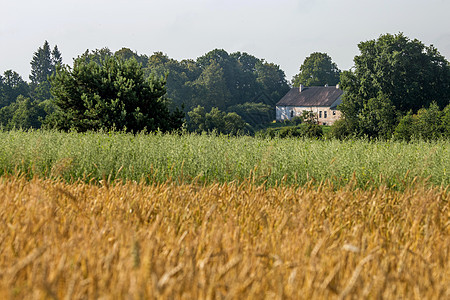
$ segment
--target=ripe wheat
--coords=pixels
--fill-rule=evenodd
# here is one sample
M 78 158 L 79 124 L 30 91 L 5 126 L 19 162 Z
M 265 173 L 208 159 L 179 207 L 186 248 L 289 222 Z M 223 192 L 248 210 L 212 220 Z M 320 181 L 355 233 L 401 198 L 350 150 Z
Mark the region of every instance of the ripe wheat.
M 401 192 L 381 187 L 363 190 L 347 186 L 338 189 L 325 185 L 306 185 L 300 188 L 286 186 L 270 187 L 246 183 L 227 183 L 203 185 L 193 183 L 181 184 L 170 182 L 149 185 L 132 182 L 119 182 L 94 185 L 78 182 L 68 184 L 62 181 L 8 177 L 0 177 L 0 298 L 35 299 L 121 299 L 125 298 L 164 299 L 348 299 L 448 299 L 450 295 L 449 191 L 443 188 L 419 186 Z

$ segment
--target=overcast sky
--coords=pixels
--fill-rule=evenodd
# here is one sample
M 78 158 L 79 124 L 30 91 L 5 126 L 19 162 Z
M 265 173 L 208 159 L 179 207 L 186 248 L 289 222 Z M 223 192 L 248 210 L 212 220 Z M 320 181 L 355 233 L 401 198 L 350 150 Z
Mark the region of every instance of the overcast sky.
M 230 53 L 238 51 L 245 52 L 278 65 L 285 71 L 288 80 L 292 79 L 307 56 L 314 52 L 327 52 L 342 71 L 348 69 L 353 65 L 353 57 L 359 53 L 357 46 L 359 42 L 378 38 L 381 34 L 402 32 L 411 39 L 417 38 L 427 45 L 433 44 L 449 61 L 450 57 L 450 0 L 306 0 L 111 0 L 0 0 L 0 73 L 11 69 L 21 74 L 24 80 L 29 80 L 30 64 L 33 54 L 47 40 L 52 48 L 57 45 L 66 64 L 72 64 L 73 59 L 85 51 L 107 47 L 113 51 L 126 47 L 141 54 L 150 55 L 159 50 L 176 59 L 194 59 L 216 48 L 223 49 Z

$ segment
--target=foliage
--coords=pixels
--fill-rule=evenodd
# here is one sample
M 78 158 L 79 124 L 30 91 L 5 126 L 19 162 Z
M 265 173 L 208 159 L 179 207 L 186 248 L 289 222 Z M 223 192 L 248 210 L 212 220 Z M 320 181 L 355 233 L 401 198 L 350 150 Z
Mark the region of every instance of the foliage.
M 46 111 L 44 107 L 41 103 L 37 101 L 33 101 L 29 98 L 26 98 L 20 95 L 15 102 L 11 103 L 11 104 L 0 109 L 0 123 L 3 127 L 5 129 L 9 130 L 15 128 L 29 129 L 30 128 L 40 128 L 42 124 L 42 120 L 47 115 Z
M 165 102 L 165 81 L 152 76 L 145 81 L 143 70 L 135 60 L 124 61 L 112 55 L 99 63 L 95 59 L 91 59 L 84 57 L 80 57 L 74 61 L 74 66 L 72 70 L 66 66 L 58 67 L 56 73 L 52 78 L 52 93 L 55 98 L 54 102 L 60 109 L 48 119 L 48 125 L 67 130 L 72 128 L 80 131 L 104 129 L 108 130 L 113 128 L 136 132 L 145 129 L 152 131 L 159 129 L 165 131 L 179 128 L 182 124 L 182 116 L 179 111 L 170 113 Z
M 444 138 L 450 138 L 450 128 L 449 124 L 450 116 L 450 104 L 444 110 L 440 111 L 438 105 L 433 102 L 428 109 L 423 108 L 419 110 L 417 114 L 414 115 L 410 112 L 400 120 L 399 125 L 395 128 L 394 139 L 410 141 L 412 139 L 434 140 Z
M 80 61 L 84 61 L 87 63 L 94 62 L 100 65 L 106 60 L 114 56 L 114 54 L 109 48 L 105 47 L 100 49 L 96 49 L 91 51 L 88 49 L 81 55 L 77 58 Z
M 52 51 L 51 60 L 52 72 L 53 74 L 56 70 L 56 66 L 64 64 L 63 63 L 62 55 L 57 46 L 58 45 L 55 45 Z
M 29 95 L 29 86 L 16 71 L 8 70 L 4 72 L 3 76 L 0 76 L 0 108 L 7 106 L 11 104 L 16 101 L 17 97 L 20 95 L 25 96 L 25 97 Z
M 193 82 L 197 79 L 201 72 L 201 71 L 193 60 L 183 60 L 180 62 L 170 58 L 161 52 L 156 52 L 149 58 L 146 70 L 145 69 L 147 75 L 154 74 L 159 77 L 164 76 L 166 79 L 167 97 L 169 98 L 171 108 L 184 106 L 188 111 L 195 107 L 192 100 L 194 92 Z
M 51 51 L 49 43 L 45 41 L 43 46 L 38 48 L 38 49 L 34 54 L 32 59 L 30 63 L 31 65 L 31 73 L 29 77 L 31 81 L 31 85 L 32 95 L 33 99 L 41 101 L 51 98 L 50 89 L 49 77 L 55 72 L 57 66 L 62 64 L 62 56 L 57 46 Z
M 315 52 L 305 59 L 303 63 L 300 67 L 299 74 L 295 75 L 292 80 L 293 87 L 299 87 L 301 84 L 305 86 L 323 86 L 327 84 L 330 85 L 337 85 L 339 82 L 339 77 L 341 72 L 328 54 L 319 52 Z
M 214 106 L 224 112 L 230 113 L 235 112 L 248 123 L 256 128 L 260 128 L 272 120 L 274 105 L 289 89 L 284 72 L 276 65 L 255 57 L 246 53 L 237 52 L 229 54 L 224 50 L 216 49 L 207 53 L 196 60 L 187 60 L 177 61 L 160 52 L 156 52 L 152 56 L 140 55 L 127 48 L 123 48 L 113 53 L 108 47 L 91 51 L 87 50 L 75 60 L 82 61 L 87 65 L 91 62 L 101 65 L 105 61 L 114 57 L 121 60 L 135 60 L 142 66 L 145 78 L 152 81 L 156 78 L 165 78 L 166 95 L 163 100 L 172 114 L 178 116 L 172 125 L 179 126 L 180 108 L 186 113 L 199 105 L 210 111 Z M 32 70 L 30 85 L 23 81 L 17 73 L 10 70 L 5 72 L 5 76 L 0 76 L 0 107 L 8 106 L 16 101 L 17 96 L 21 95 L 34 101 L 41 102 L 52 98 L 49 76 L 55 72 L 57 65 L 61 65 L 60 70 L 64 70 L 62 63 L 62 57 L 57 46 L 52 49 L 46 40 L 44 45 L 35 52 L 31 62 Z M 61 110 L 57 109 L 55 114 L 47 117 L 46 126 L 68 129 L 69 127 L 90 128 L 99 128 L 101 122 L 106 122 L 110 126 L 111 122 L 105 120 L 96 122 L 90 121 L 83 125 L 83 119 L 94 118 L 95 113 L 91 110 L 86 116 L 77 116 L 77 126 L 66 120 L 76 117 L 67 115 Z M 105 114 L 105 106 L 100 116 L 107 118 L 117 118 L 121 107 L 110 107 L 115 111 Z M 239 122 L 236 116 L 230 115 L 230 122 Z M 120 123 L 114 125 L 119 127 L 124 124 Z M 247 124 L 246 130 L 251 131 Z
M 312 125 L 318 125 L 319 123 L 317 114 L 312 111 L 308 110 L 303 110 L 301 115 L 299 116 L 303 124 L 304 123 Z
M 397 123 L 397 113 L 394 106 L 389 99 L 382 95 L 381 95 L 376 98 L 369 99 L 364 105 L 358 117 L 358 122 L 357 126 L 359 129 L 359 134 L 364 136 L 375 137 L 377 136 L 386 139 L 391 137 Z
M 450 105 L 447 105 L 443 111 L 442 120 L 443 131 L 448 135 L 446 136 L 450 136 Z
M 245 103 L 236 105 L 228 107 L 227 112 L 234 112 L 243 118 L 244 121 L 254 128 L 256 128 L 259 126 L 264 126 L 270 122 L 274 119 L 274 114 L 273 107 L 267 104 L 250 102 Z
M 344 91 L 343 101 L 339 108 L 342 112 L 350 131 L 360 135 L 366 135 L 374 137 L 388 137 L 392 134 L 396 124 L 395 115 L 404 115 L 411 110 L 414 114 L 423 107 L 428 107 L 434 100 L 442 110 L 450 101 L 450 66 L 447 60 L 432 46 L 428 47 L 418 40 L 410 40 L 401 33 L 396 35 L 385 34 L 374 40 L 362 42 L 358 45 L 361 54 L 354 58 L 355 66 L 353 70 L 343 72 L 340 85 Z
M 32 83 L 37 85 L 48 80 L 48 77 L 51 76 L 54 70 L 54 66 L 52 64 L 51 52 L 49 43 L 45 40 L 43 47 L 39 47 L 37 51 L 34 53 L 31 63 L 30 61 L 31 67 L 31 73 L 29 77 Z
M 199 106 L 194 109 L 188 113 L 189 118 L 188 125 L 188 129 L 192 132 L 200 133 L 205 132 L 214 132 L 220 134 L 232 135 L 243 134 L 246 130 L 248 126 L 242 118 L 237 114 L 232 112 L 228 113 L 221 111 L 217 108 L 212 108 L 210 112 L 206 112 L 204 107 Z
M 215 49 L 196 59 L 196 61 L 190 60 L 177 61 L 158 51 L 149 58 L 148 73 L 154 73 L 160 76 L 167 76 L 167 85 L 168 97 L 176 107 L 184 104 L 186 111 L 190 111 L 199 105 L 205 107 L 206 111 L 215 107 L 226 112 L 230 107 L 247 103 L 262 103 L 274 107 L 275 104 L 289 89 L 284 72 L 280 70 L 279 66 L 264 61 L 246 53 L 237 52 L 230 54 L 221 49 Z
M 306 138 L 317 139 L 322 137 L 323 133 L 322 126 L 317 124 L 309 123 L 301 123 L 300 125 L 292 126 L 286 126 L 275 128 L 269 128 L 262 130 L 258 131 L 256 135 L 259 138 Z
M 320 138 L 324 135 L 323 134 L 322 126 L 315 124 L 306 123 L 301 125 L 300 125 L 302 129 L 302 136 L 306 138 Z
M 269 99 L 273 102 L 265 104 L 272 104 L 273 106 L 286 94 L 289 89 L 289 87 L 285 78 L 285 73 L 279 67 L 279 66 L 273 63 L 268 63 L 262 60 L 256 65 L 257 80 L 256 80 L 260 90 L 267 95 L 269 95 Z
M 282 126 L 273 127 L 269 127 L 265 129 L 261 130 L 257 132 L 256 136 L 260 138 L 295 138 L 311 138 L 315 139 L 324 137 L 324 134 L 322 127 L 319 123 L 317 114 L 309 110 L 304 110 L 301 115 L 295 117 L 290 120 L 285 120 L 281 123 Z
M 146 68 L 148 64 L 149 57 L 146 55 L 140 55 L 136 52 L 134 52 L 130 49 L 125 47 L 115 52 L 114 55 L 115 56 L 123 60 L 127 60 L 134 59 L 143 67 L 141 68 Z
M 347 119 L 343 118 L 341 118 L 333 123 L 327 135 L 327 137 L 343 140 L 351 136 L 352 134 L 351 125 L 349 125 Z
M 202 106 L 208 109 L 216 107 L 221 110 L 225 110 L 230 105 L 232 96 L 227 86 L 227 83 L 224 71 L 218 63 L 212 61 L 211 64 L 207 65 L 198 78 L 192 84 L 193 92 L 192 104 Z

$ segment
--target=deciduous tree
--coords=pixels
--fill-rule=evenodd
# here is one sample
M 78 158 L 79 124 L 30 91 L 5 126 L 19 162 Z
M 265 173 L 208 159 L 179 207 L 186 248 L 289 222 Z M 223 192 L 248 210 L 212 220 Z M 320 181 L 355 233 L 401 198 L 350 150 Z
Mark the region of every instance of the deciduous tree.
M 17 98 L 20 94 L 26 97 L 29 96 L 29 87 L 28 85 L 17 72 L 10 70 L 6 70 L 3 75 L 5 76 L 0 76 L 0 108 L 6 106 L 7 106 L 16 101 Z
M 235 135 L 239 133 L 244 133 L 248 126 L 242 118 L 237 114 L 233 112 L 229 113 L 224 112 L 215 107 L 214 107 L 208 112 L 206 112 L 205 108 L 201 106 L 198 106 L 188 113 L 189 118 L 188 125 L 188 129 L 193 132 L 201 133 L 204 132 L 215 132 L 221 134 L 228 134 Z
M 414 114 L 423 107 L 427 107 L 434 101 L 441 110 L 450 103 L 450 64 L 433 46 L 426 46 L 416 39 L 412 40 L 400 33 L 395 35 L 388 34 L 382 35 L 376 40 L 361 42 L 358 47 L 361 53 L 353 59 L 355 64 L 353 70 L 342 72 L 340 86 L 344 90 L 343 103 L 338 107 L 342 112 L 350 131 L 359 134 L 367 134 L 371 136 L 389 136 L 392 132 L 392 122 L 396 122 L 395 115 L 404 115 L 411 110 Z M 382 123 L 373 122 L 376 118 Z
M 74 128 L 79 131 L 106 129 L 124 129 L 135 132 L 145 129 L 152 131 L 159 129 L 165 131 L 180 128 L 182 124 L 182 114 L 178 110 L 170 114 L 165 99 L 166 90 L 164 80 L 151 76 L 144 80 L 144 72 L 140 65 L 134 59 L 125 61 L 113 56 L 98 61 L 85 56 L 75 59 L 73 69 L 66 66 L 58 67 L 56 73 L 52 78 L 52 92 L 55 104 L 59 107 L 58 111 L 48 119 L 49 124 L 62 129 Z
M 330 85 L 335 85 L 339 83 L 339 77 L 341 72 L 328 54 L 318 52 L 314 52 L 304 60 L 303 64 L 300 67 L 299 73 L 295 75 L 292 81 L 294 87 L 299 87 L 301 84 L 305 86 L 322 86 L 327 84 Z

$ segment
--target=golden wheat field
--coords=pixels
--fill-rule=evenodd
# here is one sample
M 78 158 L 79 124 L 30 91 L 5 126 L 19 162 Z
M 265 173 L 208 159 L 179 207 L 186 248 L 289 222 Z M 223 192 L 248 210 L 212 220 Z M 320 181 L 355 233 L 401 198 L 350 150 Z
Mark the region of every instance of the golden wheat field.
M 418 187 L 399 192 L 380 187 L 364 190 L 349 186 L 337 190 L 325 185 L 300 187 L 267 187 L 234 183 L 206 185 L 170 183 L 146 185 L 133 182 L 98 185 L 39 179 L 28 180 L 14 176 L 0 178 L 0 252 L 0 299 L 393 299 L 450 299 L 449 190 L 436 187 Z

